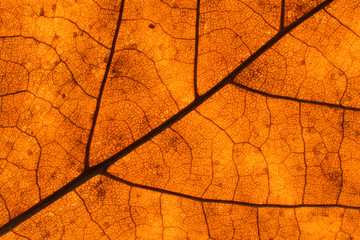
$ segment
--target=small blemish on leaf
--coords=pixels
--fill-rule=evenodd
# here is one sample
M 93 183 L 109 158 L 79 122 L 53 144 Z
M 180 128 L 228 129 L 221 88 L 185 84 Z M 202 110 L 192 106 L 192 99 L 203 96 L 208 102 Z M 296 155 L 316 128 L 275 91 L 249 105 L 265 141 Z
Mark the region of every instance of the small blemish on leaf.
M 335 80 L 335 74 L 333 73 L 330 74 L 330 79 L 333 80 Z
M 43 232 L 43 237 L 46 238 L 50 237 L 51 233 L 50 235 L 50 231 L 46 230 Z
M 94 187 L 97 188 L 102 185 L 102 180 L 101 179 L 96 182 Z
M 66 96 L 63 92 L 62 97 L 64 100 L 66 97 Z
M 13 146 L 13 144 L 9 142 L 6 142 L 5 147 L 6 147 L 11 149 Z
M 101 188 L 97 190 L 97 197 L 103 200 L 105 198 L 106 190 L 102 188 Z
M 75 38 L 79 35 L 78 34 L 77 32 L 73 32 L 73 38 Z
M 149 24 L 148 27 L 152 29 L 156 28 L 155 27 L 155 25 L 153 24 Z
M 52 7 L 52 11 L 56 11 L 56 9 L 57 5 L 55 4 L 53 4 Z
M 326 212 L 324 212 L 323 211 L 322 216 L 327 217 L 330 215 Z
M 55 171 L 51 173 L 50 177 L 51 179 L 55 179 L 57 175 L 57 172 Z
M 58 40 L 59 38 L 59 36 L 55 34 L 53 38 L 53 40 L 54 42 Z
M 40 10 L 40 14 L 38 15 L 43 16 L 44 16 L 44 9 L 43 6 Z
M 284 216 L 284 212 L 281 208 L 279 211 L 279 216 Z
M 33 152 L 29 149 L 27 152 L 27 154 L 28 156 L 32 156 L 33 154 Z
M 329 180 L 332 181 L 339 181 L 341 177 L 341 174 L 338 172 L 335 171 L 328 174 L 328 176 Z

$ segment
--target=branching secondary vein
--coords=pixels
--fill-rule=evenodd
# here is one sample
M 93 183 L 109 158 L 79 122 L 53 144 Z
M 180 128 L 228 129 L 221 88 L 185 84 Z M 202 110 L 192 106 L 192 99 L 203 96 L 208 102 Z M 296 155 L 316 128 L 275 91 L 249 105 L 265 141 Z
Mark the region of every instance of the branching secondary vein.
M 103 173 L 112 165 L 120 159 L 156 136 L 180 120 L 203 103 L 204 102 L 219 91 L 233 80 L 239 73 L 253 62 L 292 30 L 321 10 L 331 3 L 334 0 L 326 0 L 294 22 L 279 32 L 267 42 L 252 55 L 210 90 L 193 101 L 193 102 L 156 128 L 151 131 L 119 152 L 110 157 L 104 161 L 95 166 L 86 168 L 83 173 L 56 191 L 27 210 L 12 219 L 0 228 L 0 236 L 5 234 L 54 202 L 64 196 L 95 176 Z M 119 31 L 124 4 L 124 0 L 122 0 L 117 27 L 116 29 L 114 39 L 116 39 Z M 98 99 L 97 110 L 96 109 L 98 115 L 100 104 L 99 104 L 104 86 L 100 91 Z M 115 44 L 113 40 L 112 53 L 114 50 Z M 267 205 L 263 207 L 277 206 L 275 205 Z M 110 65 L 110 60 L 113 56 L 110 56 L 108 65 Z M 213 200 L 216 201 L 221 202 L 221 200 Z M 102 85 L 105 85 L 104 80 Z M 95 120 L 93 124 L 95 127 Z M 283 207 L 279 205 L 278 207 Z

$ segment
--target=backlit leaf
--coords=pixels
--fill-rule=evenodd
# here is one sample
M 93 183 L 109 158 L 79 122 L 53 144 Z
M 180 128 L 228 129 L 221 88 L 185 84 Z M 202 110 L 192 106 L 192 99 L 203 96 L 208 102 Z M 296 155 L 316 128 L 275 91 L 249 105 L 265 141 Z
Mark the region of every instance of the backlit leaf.
M 0 8 L 0 235 L 6 239 L 359 239 L 360 181 L 360 114 L 360 7 L 356 0 L 213 0 L 209 1 L 127 0 L 46 0 L 1 0 Z

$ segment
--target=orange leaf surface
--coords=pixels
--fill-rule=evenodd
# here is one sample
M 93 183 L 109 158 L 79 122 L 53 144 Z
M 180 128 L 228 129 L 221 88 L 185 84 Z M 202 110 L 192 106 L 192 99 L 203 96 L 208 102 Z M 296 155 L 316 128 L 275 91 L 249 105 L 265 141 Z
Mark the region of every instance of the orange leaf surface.
M 125 0 L 120 1 L 100 0 L 0 0 L 0 235 L 4 239 L 328 239 L 360 239 L 360 152 L 360 7 L 356 0 L 217 0 L 213 1 Z

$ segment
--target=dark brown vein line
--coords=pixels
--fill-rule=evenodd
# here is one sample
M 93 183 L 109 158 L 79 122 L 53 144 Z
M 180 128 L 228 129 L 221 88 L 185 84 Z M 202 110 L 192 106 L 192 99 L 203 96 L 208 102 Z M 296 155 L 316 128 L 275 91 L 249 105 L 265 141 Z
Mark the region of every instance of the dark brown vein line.
M 50 48 L 54 50 L 55 53 L 58 57 L 62 64 L 63 63 L 65 65 L 69 72 L 72 78 L 72 80 L 82 91 L 84 93 L 88 96 L 92 98 L 96 98 L 95 97 L 85 91 L 85 90 L 76 80 L 73 74 L 73 73 L 67 63 L 61 57 L 57 50 L 51 45 L 45 42 L 39 40 L 33 37 L 26 36 L 20 35 L 14 35 L 10 36 L 0 36 L 0 39 L 15 38 L 31 39 L 32 40 L 38 43 L 43 44 Z M 28 72 L 26 69 L 25 70 Z
M 302 23 L 324 8 L 334 0 L 326 0 L 291 24 L 282 31 L 275 35 L 252 55 L 236 68 L 228 75 L 217 84 L 211 89 L 196 99 L 186 107 L 181 110 L 176 114 L 148 133 L 119 152 L 108 158 L 108 159 L 97 165 L 93 168 L 100 168 L 105 170 L 113 164 L 118 160 L 128 154 L 165 130 L 180 120 L 203 103 L 212 96 L 218 92 L 224 87 L 235 79 L 235 78 L 241 71 L 247 67 L 275 44 L 287 34 Z
M 20 91 L 10 93 L 2 94 L 1 93 L 0 97 L 5 97 L 18 94 L 22 93 L 26 93 L 29 91 L 25 90 L 18 90 Z
M 196 20 L 196 24 L 195 41 L 195 48 L 194 67 L 194 91 L 195 99 L 197 99 L 199 97 L 197 79 L 198 61 L 198 54 L 199 36 L 199 30 L 200 12 L 200 0 L 197 0 Z
M 276 95 L 268 93 L 258 90 L 256 90 L 246 86 L 234 81 L 232 81 L 231 84 L 232 84 L 247 91 L 255 93 L 269 98 L 280 99 L 298 102 L 299 103 L 306 103 L 316 105 L 325 106 L 331 108 L 337 108 L 345 110 L 358 111 L 360 111 L 360 108 L 353 107 L 349 107 L 338 104 L 334 104 L 325 102 L 320 102 L 311 100 L 301 99 L 296 98 L 287 96 Z
M 256 217 L 257 231 L 259 238 L 259 240 L 261 240 L 261 233 L 260 229 L 259 216 L 259 210 L 257 207 L 256 212 Z
M 280 24 L 279 31 L 282 31 L 284 29 L 284 25 L 285 11 L 285 0 L 282 0 L 281 5 L 281 9 Z
M 326 0 L 294 22 L 273 37 L 246 60 L 215 86 L 165 122 L 122 150 L 96 166 L 91 167 L 87 170 L 55 192 L 22 213 L 12 219 L 0 228 L 0 237 L 31 217 L 68 193 L 72 191 L 93 177 L 103 172 L 118 160 L 131 152 L 162 132 L 180 120 L 193 110 L 195 109 L 212 96 L 233 80 L 242 70 L 248 66 L 276 43 L 283 37 L 299 25 L 331 3 L 334 0 Z
M 134 187 L 152 191 L 179 197 L 184 198 L 203 203 L 214 203 L 227 204 L 238 205 L 257 208 L 286 208 L 290 209 L 295 208 L 304 208 L 308 207 L 313 208 L 336 208 L 353 209 L 360 210 L 360 206 L 356 207 L 352 206 L 348 206 L 340 204 L 295 204 L 291 205 L 279 204 L 262 204 L 242 202 L 241 201 L 227 200 L 211 199 L 207 198 L 197 197 L 168 190 L 143 185 L 130 182 L 123 179 L 117 177 L 107 172 L 106 171 L 103 175 L 113 180 L 127 185 L 131 187 Z
M 89 161 L 91 144 L 99 112 L 103 93 L 108 76 L 115 51 L 118 35 L 122 20 L 122 15 L 123 13 L 125 0 L 122 0 L 121 3 L 119 15 L 117 24 L 113 39 L 110 53 L 109 57 L 105 71 L 101 85 L 97 99 L 96 107 L 94 112 L 92 124 L 89 135 L 85 153 L 84 167 L 84 171 L 88 170 L 89 168 Z
M 97 104 L 94 115 L 94 119 L 92 125 L 89 136 L 89 140 L 87 144 L 86 150 L 85 161 L 85 168 L 84 172 L 67 184 L 36 204 L 32 207 L 15 217 L 5 224 L 0 228 L 0 237 L 17 226 L 54 202 L 84 183 L 95 175 L 87 174 L 90 172 L 85 170 L 89 168 L 89 152 L 91 144 L 91 141 L 95 127 L 97 117 L 99 112 L 101 99 L 102 95 L 110 68 L 112 59 L 115 51 L 116 39 L 117 39 L 121 23 L 125 0 L 122 0 L 120 8 L 119 16 L 113 40 L 110 54 L 108 63 L 105 71 L 104 76 L 97 100 Z
M 213 239 L 211 236 L 209 222 L 207 218 L 207 216 L 205 210 L 204 205 L 205 204 L 201 203 L 202 210 L 205 222 L 207 229 L 207 231 L 209 239 Z
M 359 34 L 358 34 L 353 30 L 342 22 L 336 17 L 329 12 L 325 9 L 324 10 L 325 12 L 334 19 L 342 26 L 347 29 L 351 32 L 357 37 L 360 38 Z

